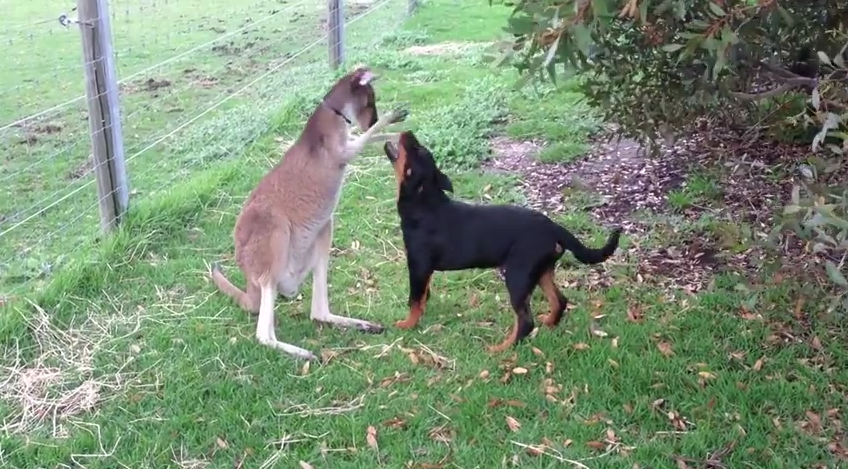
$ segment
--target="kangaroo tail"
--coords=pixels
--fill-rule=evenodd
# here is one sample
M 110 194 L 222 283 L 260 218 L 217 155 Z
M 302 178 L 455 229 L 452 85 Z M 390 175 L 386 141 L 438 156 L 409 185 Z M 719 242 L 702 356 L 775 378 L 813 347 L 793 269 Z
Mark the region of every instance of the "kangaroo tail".
M 565 249 L 572 251 L 576 259 L 582 263 L 587 264 L 597 264 L 603 262 L 613 255 L 617 248 L 622 230 L 620 227 L 616 227 L 612 232 L 605 245 L 601 249 L 590 248 L 581 243 L 578 239 L 565 228 L 556 224 L 558 239 Z
M 226 278 L 221 270 L 220 265 L 215 261 L 210 268 L 210 274 L 213 281 L 219 290 L 231 297 L 237 301 L 241 302 L 245 294 L 243 291 L 234 285 Z

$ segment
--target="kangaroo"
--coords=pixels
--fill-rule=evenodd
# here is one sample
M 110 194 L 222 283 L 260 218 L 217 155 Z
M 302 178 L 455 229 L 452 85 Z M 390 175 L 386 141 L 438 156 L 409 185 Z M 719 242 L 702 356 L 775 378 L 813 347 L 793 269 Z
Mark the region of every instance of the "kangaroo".
M 256 336 L 260 343 L 301 359 L 315 360 L 316 356 L 308 350 L 277 340 L 275 329 L 274 301 L 278 293 L 288 298 L 295 297 L 307 275 L 312 273 L 311 319 L 318 322 L 375 333 L 383 333 L 384 326 L 357 319 L 333 314 L 329 308 L 328 289 L 328 272 L 333 230 L 333 217 L 341 192 L 347 166 L 368 143 L 396 140 L 398 134 L 378 134 L 385 126 L 406 120 L 409 111 L 399 108 L 379 118 L 372 84 L 379 77 L 366 67 L 359 67 L 336 82 L 313 112 L 299 138 L 285 153 L 281 161 L 266 174 L 249 196 L 237 218 L 234 230 L 235 259 L 246 280 L 246 291 L 237 288 L 224 275 L 218 263 L 212 263 L 210 276 L 218 289 L 236 300 L 241 307 L 254 315 L 258 314 Z M 354 139 L 349 133 L 354 121 L 363 133 Z

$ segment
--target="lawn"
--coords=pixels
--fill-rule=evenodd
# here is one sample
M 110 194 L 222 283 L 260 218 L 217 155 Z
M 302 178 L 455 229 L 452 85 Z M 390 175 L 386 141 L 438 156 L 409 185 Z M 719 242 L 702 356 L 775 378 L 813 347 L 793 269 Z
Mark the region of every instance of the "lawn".
M 406 314 L 406 269 L 394 201 L 395 185 L 390 166 L 378 147 L 368 149 L 352 166 L 337 212 L 329 299 L 334 312 L 390 325 L 382 336 L 318 327 L 309 321 L 309 281 L 295 300 L 277 302 L 278 338 L 321 354 L 322 364 L 299 362 L 255 342 L 255 321 L 207 281 L 208 263 L 218 260 L 237 285 L 244 281 L 232 261 L 232 226 L 245 197 L 299 131 L 307 113 L 333 78 L 320 63 L 292 68 L 287 97 L 246 108 L 234 105 L 151 158 L 148 169 L 169 163 L 139 186 L 132 210 L 118 234 L 97 243 L 65 240 L 79 249 L 50 277 L 46 288 L 3 309 L 0 318 L 0 420 L 3 424 L 0 458 L 5 467 L 368 468 L 572 468 L 835 467 L 845 444 L 840 421 L 846 404 L 848 349 L 822 311 L 814 289 L 774 275 L 751 281 L 747 291 L 733 272 L 719 274 L 698 294 L 652 285 L 636 274 L 640 247 L 672 244 L 688 226 L 624 238 L 620 252 L 604 265 L 591 268 L 564 261 L 556 280 L 574 305 L 558 329 L 540 328 L 530 339 L 506 353 L 491 355 L 484 348 L 500 341 L 513 323 L 505 288 L 493 271 L 442 272 L 433 278 L 427 312 L 416 330 L 402 331 L 390 326 Z M 407 21 L 368 37 L 348 58 L 372 65 L 383 76 L 376 85 L 380 110 L 408 102 L 411 117 L 399 127 L 415 129 L 452 178 L 459 199 L 525 203 L 517 175 L 481 168 L 492 137 L 542 141 L 543 161 L 577 160 L 600 124 L 570 85 L 513 91 L 514 72 L 491 70 L 480 57 L 488 42 L 498 39 L 508 8 L 448 0 L 429 0 Z M 587 243 L 600 244 L 610 229 L 597 223 L 577 202 L 555 216 Z M 262 135 L 214 154 L 204 140 L 248 138 L 261 128 Z M 147 120 L 150 130 L 174 121 L 173 116 Z M 533 304 L 536 313 L 544 311 L 544 297 L 537 291 Z

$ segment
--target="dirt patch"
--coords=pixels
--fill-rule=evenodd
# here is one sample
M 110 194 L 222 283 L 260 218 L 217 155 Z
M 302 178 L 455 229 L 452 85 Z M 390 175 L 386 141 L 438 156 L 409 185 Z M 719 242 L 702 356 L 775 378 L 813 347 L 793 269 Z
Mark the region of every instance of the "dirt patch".
M 748 138 L 710 129 L 707 136 L 694 132 L 670 145 L 662 145 L 659 155 L 651 156 L 642 151 L 638 143 L 629 139 L 612 140 L 600 138 L 594 140 L 591 150 L 581 160 L 559 164 L 547 164 L 537 161 L 536 156 L 543 146 L 537 142 L 520 142 L 502 136 L 490 140 L 493 156 L 485 165 L 489 170 L 520 174 L 520 184 L 530 207 L 548 213 L 561 212 L 570 204 L 578 203 L 602 225 L 620 225 L 635 243 L 627 255 L 636 261 L 636 280 L 694 292 L 706 287 L 715 272 L 730 269 L 754 279 L 766 261 L 776 255 L 758 244 L 771 230 L 778 205 L 788 199 L 793 181 L 781 172 L 784 165 L 797 163 L 807 156 L 807 148 Z M 672 213 L 668 195 L 671 190 L 685 188 L 692 168 L 716 174 L 717 197 Z M 803 243 L 793 236 L 784 236 L 779 255 L 804 271 L 814 267 L 818 260 L 804 254 Z M 716 221 L 710 228 L 693 233 L 681 233 L 682 223 L 688 223 L 689 229 L 706 214 Z M 642 240 L 658 235 L 669 244 L 659 247 L 648 247 Z M 590 204 L 585 203 L 588 195 L 599 200 Z M 722 224 L 732 233 L 722 233 Z
M 636 210 L 663 211 L 668 191 L 679 186 L 685 177 L 685 165 L 677 159 L 677 152 L 667 152 L 657 159 L 646 158 L 637 142 L 626 139 L 609 142 L 598 140 L 586 156 L 575 162 L 559 164 L 546 164 L 537 160 L 536 156 L 543 146 L 539 143 L 517 141 L 504 137 L 497 137 L 489 141 L 494 157 L 485 164 L 491 169 L 522 174 L 521 185 L 531 207 L 542 211 L 559 212 L 565 208 L 566 198 L 564 192 L 570 188 L 591 192 L 601 198 L 602 202 L 590 208 L 596 218 L 611 223 L 622 225 L 625 229 L 636 228 L 629 215 Z
M 135 83 L 119 84 L 119 90 L 123 93 L 131 94 L 143 91 L 154 92 L 162 88 L 166 88 L 172 86 L 172 82 L 166 79 L 159 80 L 152 78 L 148 78 L 147 80 Z
M 445 42 L 436 44 L 413 46 L 404 50 L 404 52 L 414 55 L 427 56 L 458 56 L 465 55 L 472 50 L 478 49 L 485 43 L 473 42 Z
M 30 125 L 20 125 L 23 131 L 24 135 L 18 140 L 18 144 L 31 146 L 39 142 L 41 136 L 60 133 L 64 128 L 63 124 L 53 123 L 40 123 L 42 124 Z
M 81 179 L 92 173 L 94 165 L 93 159 L 92 155 L 88 155 L 90 156 L 83 162 L 76 167 L 69 171 L 66 177 L 70 180 L 76 180 Z

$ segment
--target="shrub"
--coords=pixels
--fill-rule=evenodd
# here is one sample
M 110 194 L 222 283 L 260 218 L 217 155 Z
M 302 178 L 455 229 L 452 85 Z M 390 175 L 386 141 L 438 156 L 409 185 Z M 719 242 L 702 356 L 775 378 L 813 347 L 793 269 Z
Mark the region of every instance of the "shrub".
M 703 117 L 746 129 L 767 128 L 775 135 L 811 142 L 813 152 L 826 151 L 799 168 L 800 177 L 785 212 L 786 216 L 774 233 L 788 227 L 810 242 L 813 251 L 823 256 L 827 274 L 837 289 L 834 301 L 848 308 L 848 284 L 845 261 L 848 250 L 848 190 L 841 164 L 848 141 L 845 124 L 848 105 L 848 70 L 846 66 L 848 0 L 711 0 L 517 0 L 506 29 L 514 38 L 501 46 L 500 64 L 510 64 L 522 72 L 521 84 L 538 77 L 555 81 L 564 74 L 582 74 L 581 89 L 606 120 L 619 123 L 618 133 L 637 138 L 651 145 L 659 137 L 668 137 L 690 128 L 692 122 Z

